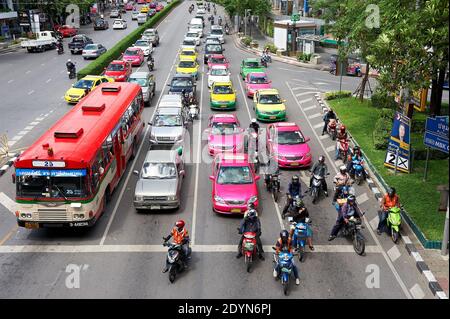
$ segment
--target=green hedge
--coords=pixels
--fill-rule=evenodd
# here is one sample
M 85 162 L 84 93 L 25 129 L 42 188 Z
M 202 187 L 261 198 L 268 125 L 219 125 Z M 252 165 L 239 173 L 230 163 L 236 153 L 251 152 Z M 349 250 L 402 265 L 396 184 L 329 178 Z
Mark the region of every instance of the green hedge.
M 325 100 L 331 100 L 344 98 L 349 97 L 351 97 L 352 93 L 351 91 L 347 91 L 343 90 L 345 91 L 341 91 L 327 92 L 325 95 Z
M 88 75 L 97 75 L 101 74 L 108 65 L 112 61 L 119 58 L 126 49 L 134 44 L 141 36 L 143 32 L 147 29 L 152 27 L 169 13 L 171 9 L 180 3 L 180 0 L 175 0 L 167 5 L 163 10 L 159 12 L 125 37 L 121 40 L 114 46 L 94 61 L 87 65 L 86 67 L 79 71 L 77 76 L 79 80 L 80 79 Z
M 264 48 L 266 49 L 267 47 L 271 53 L 276 54 L 277 50 L 277 47 L 272 43 L 267 43 Z
M 241 38 L 241 41 L 244 45 L 249 46 L 250 46 L 251 42 L 252 42 L 252 38 L 248 36 L 244 36 L 246 37 Z
M 376 122 L 372 135 L 373 139 L 374 148 L 378 150 L 387 149 L 388 144 L 392 127 L 393 120 L 395 113 L 394 109 L 386 108 L 381 109 L 379 114 L 379 118 Z
M 388 108 L 393 109 L 397 108 L 397 104 L 395 101 L 394 97 L 379 89 L 377 89 L 371 97 L 371 101 L 372 105 L 373 106 L 377 108 Z

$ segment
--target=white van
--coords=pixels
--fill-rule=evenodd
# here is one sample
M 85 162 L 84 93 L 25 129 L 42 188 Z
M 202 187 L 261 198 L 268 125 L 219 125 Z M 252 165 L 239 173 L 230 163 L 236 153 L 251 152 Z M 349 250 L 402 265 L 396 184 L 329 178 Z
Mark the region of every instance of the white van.
M 189 24 L 189 27 L 192 27 L 197 25 L 201 27 L 203 30 L 203 20 L 199 18 L 195 18 L 191 19 L 191 20 Z
M 183 106 L 182 99 L 181 95 L 178 94 L 174 95 L 173 94 L 171 95 L 167 94 L 162 97 L 157 107 L 158 108 L 180 108 L 180 110 Z
M 193 18 L 189 24 L 188 29 L 190 31 L 194 31 L 198 32 L 199 36 L 202 37 L 203 37 L 203 23 L 202 19 L 197 18 Z
M 143 13 L 139 13 L 137 17 L 137 21 L 138 25 L 144 24 L 147 20 L 147 14 Z

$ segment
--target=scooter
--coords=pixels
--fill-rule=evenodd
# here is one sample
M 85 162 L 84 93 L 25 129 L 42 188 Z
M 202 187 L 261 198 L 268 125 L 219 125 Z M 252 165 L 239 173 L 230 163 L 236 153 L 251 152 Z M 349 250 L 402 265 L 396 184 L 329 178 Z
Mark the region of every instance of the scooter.
M 189 250 L 188 256 L 183 257 L 182 245 L 180 244 L 169 243 L 166 241 L 164 241 L 163 246 L 169 247 L 166 259 L 166 266 L 168 270 L 169 276 L 169 280 L 172 284 L 174 282 L 177 274 L 185 270 L 187 261 L 190 257 L 191 253 L 191 247 Z
M 242 244 L 242 253 L 244 257 L 244 261 L 246 266 L 247 272 L 250 272 L 254 258 L 255 255 L 256 257 L 257 246 L 256 237 L 256 233 L 254 232 L 244 232 L 243 236 L 244 236 Z
M 350 174 L 357 184 L 358 185 L 362 184 L 361 183 L 365 178 L 365 174 L 362 160 L 352 160 Z
M 147 60 L 147 64 L 149 71 L 153 71 L 154 69 L 154 61 L 152 60 Z
M 69 77 L 69 79 L 73 79 L 76 78 L 76 71 L 75 67 L 71 69 L 67 72 L 67 73 Z
M 230 34 L 230 28 L 227 26 L 225 26 L 225 34 L 228 35 Z
M 279 270 L 277 279 L 280 279 L 280 283 L 282 284 L 284 295 L 288 296 L 289 284 L 291 275 L 293 271 L 293 259 L 296 254 L 293 254 L 289 252 L 283 251 L 278 254 L 274 253 L 274 262 L 278 267 Z M 276 247 L 272 247 L 273 250 L 276 250 Z
M 346 139 L 341 139 L 337 141 L 338 154 L 337 158 L 343 160 L 344 165 L 347 161 L 348 157 L 349 141 Z
M 64 54 L 64 48 L 62 42 L 58 42 L 57 47 L 57 51 L 58 55 L 63 54 Z
M 335 119 L 330 119 L 327 126 L 327 133 L 329 134 L 333 141 L 336 140 L 337 134 L 337 120 Z
M 365 239 L 363 235 L 361 233 L 361 229 L 365 227 L 363 227 L 360 219 L 357 219 L 353 216 L 349 218 L 348 222 L 344 227 L 342 231 L 341 231 L 343 236 L 348 238 L 351 237 L 353 245 L 353 247 L 355 251 L 358 255 L 363 255 L 365 250 Z M 361 214 L 364 215 L 364 213 Z
M 192 121 L 196 119 L 198 119 L 198 112 L 199 114 L 198 106 L 195 104 L 190 104 L 189 107 L 189 116 L 191 120 Z
M 310 225 L 311 222 L 309 218 L 305 218 L 305 222 L 292 222 L 291 227 L 294 230 L 292 239 L 293 245 L 298 252 L 299 260 L 300 262 L 304 262 L 306 257 L 305 254 L 305 247 L 306 243 L 307 235 Z M 293 218 L 291 216 L 288 220 Z
M 309 190 L 305 192 L 310 192 L 310 196 L 312 197 L 312 203 L 315 204 L 316 204 L 321 192 L 322 192 L 323 188 L 322 184 L 323 184 L 324 177 L 323 177 L 319 175 L 313 175 L 312 186 Z M 330 173 L 326 174 L 329 175 Z
M 263 56 L 262 58 L 261 56 L 261 63 L 266 69 L 268 66 L 267 59 Z
M 278 202 L 279 195 L 280 191 L 280 187 L 279 174 L 275 173 L 273 174 L 266 174 L 265 176 L 266 190 L 272 193 L 275 202 Z
M 400 232 L 400 227 L 402 220 L 401 213 L 401 209 L 397 207 L 392 207 L 394 208 L 389 209 L 388 214 L 386 221 L 387 226 L 389 230 L 391 237 L 394 243 L 397 243 L 399 238 Z

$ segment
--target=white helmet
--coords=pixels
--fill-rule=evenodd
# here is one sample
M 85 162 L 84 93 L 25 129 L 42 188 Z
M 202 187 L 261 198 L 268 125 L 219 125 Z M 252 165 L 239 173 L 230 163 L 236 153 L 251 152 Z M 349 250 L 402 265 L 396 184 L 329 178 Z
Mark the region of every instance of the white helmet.
M 252 123 L 256 123 L 258 121 L 254 118 L 252 118 L 251 121 Z
M 348 169 L 347 168 L 345 165 L 342 165 L 342 167 L 341 165 L 339 169 L 342 171 L 346 170 L 345 171 Z
M 67 62 L 71 62 L 71 59 L 68 59 Z

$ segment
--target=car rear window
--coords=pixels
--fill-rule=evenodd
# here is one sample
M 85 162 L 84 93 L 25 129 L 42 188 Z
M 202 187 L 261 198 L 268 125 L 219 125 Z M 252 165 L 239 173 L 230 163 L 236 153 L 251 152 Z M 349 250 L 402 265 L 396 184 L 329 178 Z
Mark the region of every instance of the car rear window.
M 122 64 L 113 63 L 108 66 L 107 70 L 112 71 L 123 71 L 124 69 L 124 65 Z

